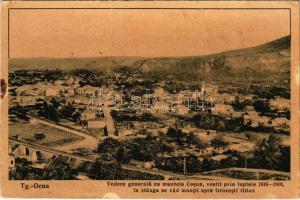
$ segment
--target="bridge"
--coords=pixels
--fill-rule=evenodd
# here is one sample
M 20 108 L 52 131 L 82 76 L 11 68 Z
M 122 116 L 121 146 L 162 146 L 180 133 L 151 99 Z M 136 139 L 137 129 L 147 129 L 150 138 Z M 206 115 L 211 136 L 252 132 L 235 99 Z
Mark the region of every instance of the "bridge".
M 50 159 L 54 156 L 63 156 L 68 158 L 69 159 L 73 159 L 84 162 L 95 162 L 95 158 L 93 158 L 85 157 L 68 153 L 63 151 L 57 150 L 43 146 L 20 140 L 12 138 L 9 138 L 9 142 L 13 145 L 19 145 L 12 152 L 12 154 L 16 157 L 23 158 L 29 161 L 34 162 L 39 162 L 44 161 L 48 159 Z

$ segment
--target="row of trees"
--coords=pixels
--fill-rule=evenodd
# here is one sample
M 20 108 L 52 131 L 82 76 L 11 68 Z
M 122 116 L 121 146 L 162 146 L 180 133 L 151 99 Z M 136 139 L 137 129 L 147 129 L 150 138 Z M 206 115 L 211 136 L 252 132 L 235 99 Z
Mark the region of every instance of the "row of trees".
M 199 128 L 208 130 L 227 131 L 232 131 L 239 132 L 243 130 L 244 125 L 244 121 L 242 117 L 237 118 L 233 119 L 228 119 L 224 117 L 220 116 L 216 116 L 211 114 L 207 112 L 203 112 L 202 114 L 196 115 L 191 119 L 195 126 Z
M 128 143 L 122 142 L 109 138 L 99 145 L 98 150 L 99 153 L 110 153 L 115 160 L 120 163 L 128 163 L 132 159 L 143 161 L 155 161 L 158 168 L 175 171 L 182 171 L 182 167 L 183 157 L 186 157 L 187 165 L 194 166 L 202 166 L 200 167 L 195 167 L 189 172 L 197 172 L 230 167 L 243 167 L 258 168 L 282 171 L 290 171 L 290 147 L 283 145 L 281 137 L 272 134 L 267 137 L 261 138 L 256 137 L 250 134 L 246 134 L 248 141 L 255 143 L 254 151 L 248 152 L 227 150 L 224 154 L 229 155 L 228 158 L 224 159 L 219 162 L 212 160 L 209 155 L 200 157 L 195 155 L 189 154 L 185 156 L 166 158 L 163 156 L 156 156 L 159 155 L 163 155 L 166 153 L 171 153 L 175 151 L 175 147 L 172 143 L 176 143 L 180 146 L 186 146 L 183 148 L 190 148 L 189 144 L 199 149 L 204 149 L 210 144 L 215 149 L 221 148 L 225 149 L 230 144 L 223 138 L 222 134 L 216 137 L 208 144 L 203 142 L 196 137 L 194 133 L 187 134 L 176 128 L 169 128 L 167 134 L 156 137 L 138 138 Z
M 76 179 L 77 175 L 81 172 L 85 173 L 89 178 L 97 180 L 161 180 L 164 178 L 162 176 L 149 174 L 140 172 L 132 171 L 122 169 L 119 163 L 112 157 L 108 154 L 103 154 L 100 159 L 93 163 L 89 162 L 85 162 L 81 163 L 78 167 L 74 167 L 74 164 L 70 163 L 67 159 L 63 157 L 59 157 L 51 159 L 50 162 L 45 169 L 38 169 L 31 167 L 32 163 L 24 159 L 16 158 L 16 171 L 9 171 L 9 179 L 12 180 L 71 180 Z
M 60 102 L 59 102 L 53 98 L 54 99 L 51 99 L 49 104 L 46 102 L 45 101 L 37 106 L 38 112 L 39 115 L 56 122 L 59 122 L 61 118 L 62 119 L 70 119 L 76 122 L 80 119 L 80 114 L 79 112 L 75 112 L 76 110 L 74 106 L 70 104 L 65 105 L 61 105 Z
M 182 156 L 177 157 L 165 158 L 166 153 L 170 154 L 171 153 L 176 151 L 174 144 L 181 146 L 185 148 L 194 147 L 200 149 L 204 149 L 209 145 L 198 139 L 198 137 L 193 133 L 188 133 L 182 132 L 182 130 L 171 127 L 167 132 L 167 134 L 160 134 L 156 137 L 148 136 L 145 138 L 138 138 L 131 140 L 133 141 L 122 142 L 109 138 L 105 139 L 98 147 L 98 152 L 102 154 L 104 153 L 109 154 L 119 163 L 129 163 L 131 159 L 143 161 L 156 161 L 156 167 L 167 170 L 171 170 L 177 172 L 182 172 L 183 158 Z M 195 155 L 190 154 L 186 156 L 187 167 L 188 166 L 187 170 L 191 172 L 197 172 L 201 171 L 202 167 L 201 166 L 207 165 Z M 211 145 L 215 148 L 225 148 L 228 144 L 221 135 L 211 141 Z M 209 169 L 207 166 L 202 169 Z M 193 170 L 189 169 L 193 167 Z
M 15 171 L 10 171 L 9 176 L 10 180 L 70 180 L 74 179 L 77 175 L 77 173 L 75 169 L 71 167 L 72 165 L 68 162 L 67 162 L 65 158 L 61 157 L 57 157 L 57 158 L 51 160 L 49 164 L 44 170 L 40 169 L 33 168 L 31 162 L 26 160 L 27 159 L 16 158 L 16 167 Z

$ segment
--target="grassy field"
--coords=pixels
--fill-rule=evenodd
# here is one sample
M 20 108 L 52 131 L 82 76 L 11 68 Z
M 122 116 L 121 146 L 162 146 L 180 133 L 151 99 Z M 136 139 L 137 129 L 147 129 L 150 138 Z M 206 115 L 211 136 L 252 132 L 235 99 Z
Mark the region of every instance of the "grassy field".
M 10 123 L 9 126 L 9 137 L 14 136 L 18 134 L 19 138 L 30 142 L 49 147 L 57 146 L 77 141 L 78 140 L 82 139 L 82 138 L 76 135 L 62 131 L 61 130 L 50 127 L 40 124 L 35 124 L 20 122 L 16 123 Z M 36 141 L 34 137 L 35 134 L 40 134 L 40 133 L 44 134 L 46 138 Z

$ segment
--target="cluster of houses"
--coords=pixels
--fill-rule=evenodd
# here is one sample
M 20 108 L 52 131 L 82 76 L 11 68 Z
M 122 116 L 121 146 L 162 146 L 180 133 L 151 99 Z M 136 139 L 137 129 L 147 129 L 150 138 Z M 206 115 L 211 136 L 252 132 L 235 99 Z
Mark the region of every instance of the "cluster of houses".
M 245 95 L 226 93 L 219 93 L 219 86 L 212 84 L 203 83 L 201 91 L 197 91 L 183 90 L 174 95 L 169 94 L 163 87 L 158 85 L 151 94 L 147 93 L 137 96 L 130 96 L 130 101 L 126 101 L 122 91 L 115 90 L 112 86 L 98 87 L 94 87 L 90 85 L 80 86 L 80 78 L 75 78 L 72 76 L 67 76 L 62 80 L 56 80 L 53 84 L 45 83 L 39 83 L 19 86 L 15 90 L 15 95 L 12 95 L 12 103 L 16 103 L 20 105 L 33 105 L 41 99 L 48 101 L 52 98 L 63 100 L 67 104 L 72 104 L 81 108 L 81 119 L 87 122 L 87 128 L 103 128 L 105 124 L 103 117 L 98 117 L 102 115 L 99 107 L 105 106 L 118 108 L 118 106 L 134 109 L 138 115 L 141 112 L 149 112 L 153 114 L 162 114 L 170 112 L 181 115 L 185 115 L 192 111 L 192 105 L 196 100 L 199 110 L 209 108 L 212 114 L 231 119 L 243 117 L 244 123 L 255 128 L 259 126 L 289 129 L 289 120 L 285 117 L 280 116 L 271 118 L 262 115 L 251 106 L 255 99 L 255 95 L 249 94 Z M 283 112 L 290 109 L 290 100 L 279 97 L 267 101 L 270 108 L 279 112 Z M 245 102 L 248 106 L 242 111 L 236 111 L 232 104 L 237 100 L 240 102 Z M 206 102 L 206 107 L 203 107 L 203 102 Z

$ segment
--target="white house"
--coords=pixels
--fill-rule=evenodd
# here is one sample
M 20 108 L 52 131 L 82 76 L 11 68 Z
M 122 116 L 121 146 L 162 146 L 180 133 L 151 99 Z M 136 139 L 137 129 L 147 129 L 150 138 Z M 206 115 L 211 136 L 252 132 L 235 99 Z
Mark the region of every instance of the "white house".
M 94 87 L 89 85 L 84 85 L 86 86 L 77 88 L 77 93 L 78 95 L 87 96 L 95 96 L 97 90 L 98 89 Z
M 92 105 L 93 99 L 87 98 L 89 97 L 78 96 L 80 97 L 75 97 L 74 102 L 75 104 L 86 105 Z
M 291 108 L 290 101 L 291 100 L 279 97 L 274 98 L 276 99 L 272 99 L 271 98 L 270 103 L 271 108 L 280 110 L 289 109 Z
M 131 158 L 130 163 L 138 167 L 140 167 L 148 169 L 153 168 L 155 166 L 155 162 L 153 161 L 149 161 L 145 162 L 132 159 Z
M 275 127 L 289 127 L 290 123 L 290 122 L 287 118 L 283 117 L 278 117 L 272 120 L 272 125 Z
M 35 104 L 37 99 L 36 98 L 35 96 L 17 96 L 16 98 L 16 102 L 17 102 L 21 105 L 33 105 Z

